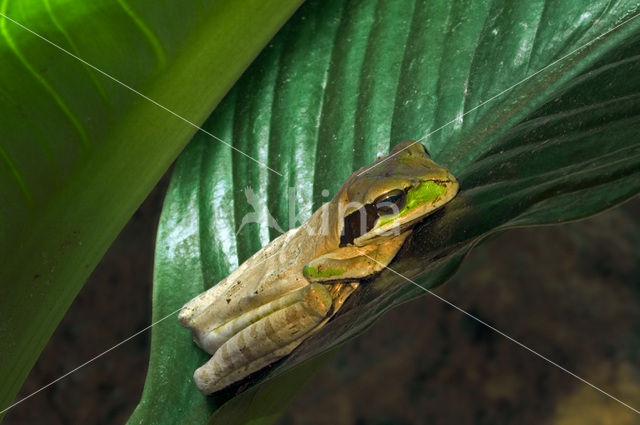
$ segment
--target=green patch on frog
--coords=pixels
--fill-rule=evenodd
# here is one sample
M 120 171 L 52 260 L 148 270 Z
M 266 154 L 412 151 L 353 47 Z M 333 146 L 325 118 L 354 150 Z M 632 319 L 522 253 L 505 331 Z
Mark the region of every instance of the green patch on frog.
M 317 267 L 305 266 L 303 269 L 303 275 L 307 277 L 318 278 L 325 278 L 334 276 L 338 276 L 346 272 L 346 269 L 341 269 L 327 268 L 320 271 Z
M 435 200 L 446 192 L 446 185 L 433 181 L 428 181 L 422 183 L 408 191 L 406 197 L 406 202 L 404 206 L 397 214 L 384 217 L 381 217 L 376 224 L 376 227 L 380 227 L 392 221 L 397 218 L 405 215 L 415 208 L 428 202 L 431 202 Z

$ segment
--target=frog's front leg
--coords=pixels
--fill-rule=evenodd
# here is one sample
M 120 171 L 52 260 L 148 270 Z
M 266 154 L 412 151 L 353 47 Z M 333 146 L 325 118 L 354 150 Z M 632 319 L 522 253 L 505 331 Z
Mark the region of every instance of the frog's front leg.
M 303 268 L 303 273 L 306 279 L 311 282 L 321 282 L 325 283 L 337 280 L 357 280 L 365 278 L 379 272 L 391 262 L 411 232 L 410 230 L 383 242 L 360 247 L 351 245 L 337 249 L 314 259 Z
M 287 293 L 282 297 L 246 313 L 211 331 L 196 342 L 207 351 L 215 351 L 211 359 L 194 373 L 194 379 L 201 392 L 208 394 L 219 390 L 243 378 L 288 354 L 325 320 L 332 307 L 332 295 L 326 287 L 320 284 L 310 284 L 300 289 Z M 214 348 L 221 339 L 226 340 L 221 346 Z

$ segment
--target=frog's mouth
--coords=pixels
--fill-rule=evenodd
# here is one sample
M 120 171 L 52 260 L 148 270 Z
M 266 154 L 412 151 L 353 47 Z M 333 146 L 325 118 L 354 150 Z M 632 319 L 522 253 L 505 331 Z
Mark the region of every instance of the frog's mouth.
M 388 206 L 381 208 L 379 204 L 368 204 L 353 212 L 345 217 L 343 229 L 340 240 L 340 246 L 353 245 L 362 246 L 388 239 L 397 236 L 450 201 L 457 193 L 459 183 L 453 178 L 449 180 L 430 180 L 422 182 L 418 185 L 405 188 L 396 200 L 396 207 L 390 214 Z

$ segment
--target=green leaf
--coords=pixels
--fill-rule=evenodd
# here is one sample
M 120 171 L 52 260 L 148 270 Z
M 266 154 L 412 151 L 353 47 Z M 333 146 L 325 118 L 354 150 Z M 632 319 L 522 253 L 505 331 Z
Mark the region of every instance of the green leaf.
M 458 197 L 418 227 L 390 268 L 428 289 L 448 280 L 472 247 L 494 233 L 511 227 L 556 223 L 588 216 L 623 201 L 640 191 L 640 19 L 640 4 L 630 1 L 510 2 L 506 1 L 408 1 L 382 2 L 309 0 L 253 64 L 206 123 L 206 128 L 284 175 L 279 176 L 227 148 L 197 135 L 177 163 L 158 232 L 154 289 L 154 317 L 170 312 L 218 281 L 281 232 L 267 223 L 269 211 L 283 230 L 298 225 L 335 192 L 353 170 L 372 162 L 400 140 L 421 138 L 436 161 L 452 170 L 462 184 Z M 278 390 L 287 395 L 291 384 L 282 377 L 307 378 L 304 363 L 367 329 L 385 310 L 426 292 L 389 269 L 363 284 L 329 323 L 289 356 L 243 383 L 207 399 L 198 395 L 190 375 L 206 358 L 173 318 L 153 329 L 151 362 L 143 402 L 160 410 L 182 409 L 186 403 L 207 405 L 216 412 L 210 423 L 251 411 L 250 417 L 223 423 L 268 423 L 272 418 L 254 400 Z M 242 224 L 247 213 L 257 214 L 259 223 Z M 205 423 L 204 408 L 201 416 L 190 416 L 191 423 Z M 250 206 L 247 186 L 260 199 Z M 290 220 L 289 207 L 294 204 L 298 221 Z M 178 414 L 172 417 L 175 423 L 190 422 Z M 154 403 L 163 394 L 168 404 Z
M 194 133 L 195 128 L 174 114 L 200 124 L 267 42 L 293 12 L 302 0 L 270 1 L 133 1 L 5 0 L 0 3 L 0 118 L 0 310 L 3 316 L 0 325 L 0 411 L 9 405 L 47 340 L 85 280 L 115 236 Z M 116 79 L 145 95 L 147 99 L 118 83 Z M 98 72 L 93 66 L 114 77 Z

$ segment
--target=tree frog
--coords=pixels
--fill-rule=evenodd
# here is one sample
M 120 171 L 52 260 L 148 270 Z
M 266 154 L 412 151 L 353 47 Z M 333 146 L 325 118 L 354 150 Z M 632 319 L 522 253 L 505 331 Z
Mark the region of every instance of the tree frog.
M 349 295 L 358 288 L 360 281 L 379 272 L 392 261 L 416 223 L 454 198 L 458 190 L 458 182 L 450 172 L 432 161 L 422 144 L 410 140 L 399 144 L 386 156 L 380 157 L 376 162 L 353 173 L 342 186 L 333 199 L 322 206 L 302 225 L 279 236 L 247 260 L 225 279 L 185 304 L 179 314 L 179 321 L 192 331 L 195 343 L 213 357 L 194 372 L 194 381 L 203 394 L 214 393 L 289 354 L 304 340 L 317 331 L 339 310 Z

